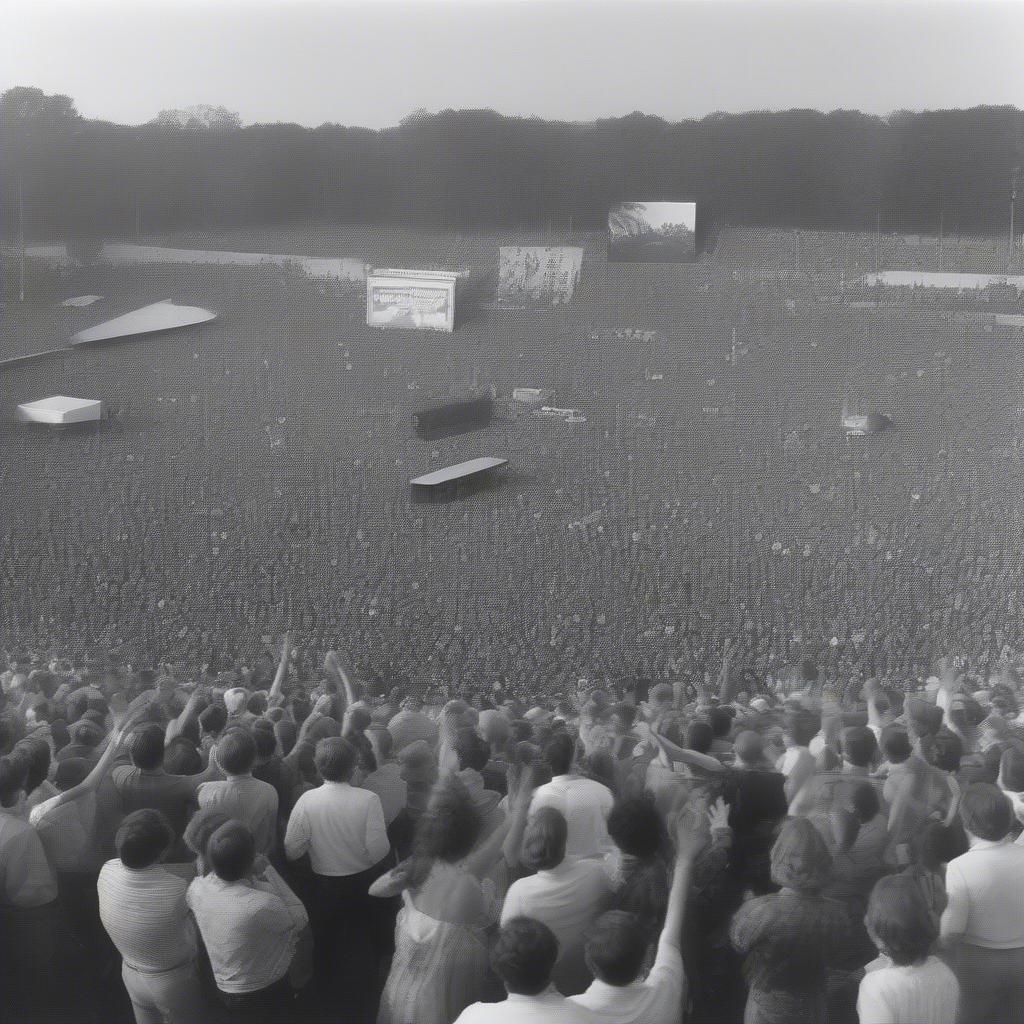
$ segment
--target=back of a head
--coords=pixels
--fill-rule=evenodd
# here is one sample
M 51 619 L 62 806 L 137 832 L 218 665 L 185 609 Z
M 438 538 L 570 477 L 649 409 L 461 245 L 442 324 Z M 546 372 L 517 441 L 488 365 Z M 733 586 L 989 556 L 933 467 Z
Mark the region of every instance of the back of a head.
M 631 729 L 636 719 L 637 711 L 636 706 L 623 702 L 619 702 L 613 706 L 611 714 L 620 720 L 626 730 Z
M 467 856 L 479 838 L 481 827 L 481 818 L 465 786 L 456 778 L 450 778 L 436 786 L 431 794 L 426 811 L 417 824 L 414 843 L 414 852 L 417 859 L 424 863 L 437 860 L 446 863 L 455 863 Z
M 708 711 L 707 716 L 715 737 L 721 739 L 727 737 L 732 727 L 733 721 L 733 717 L 725 708 L 719 707 L 713 707 Z
M 91 762 L 84 758 L 67 758 L 57 764 L 54 780 L 54 784 L 59 791 L 64 792 L 82 783 L 90 773 L 92 766 Z
M 910 738 L 906 730 L 899 726 L 889 725 L 882 730 L 880 744 L 881 750 L 886 760 L 891 764 L 901 764 L 908 760 L 912 752 L 912 746 Z
M 996 786 L 989 783 L 976 783 L 967 787 L 963 792 L 959 809 L 962 822 L 966 831 L 977 838 L 992 841 L 1002 840 L 1009 832 L 1014 819 L 1010 802 L 1004 793 Z
M 158 769 L 162 765 L 164 754 L 164 730 L 160 725 L 150 724 L 137 729 L 130 740 L 129 752 L 133 765 L 140 769 L 150 771 Z
M 216 807 L 205 807 L 198 810 L 189 821 L 183 836 L 186 846 L 197 856 L 206 856 L 209 838 L 223 825 L 231 820 L 228 814 Z
M 490 751 L 486 742 L 472 729 L 465 728 L 459 730 L 455 738 L 454 748 L 461 770 L 472 769 L 481 772 L 490 759 Z
M 643 967 L 650 937 L 637 914 L 616 910 L 603 913 L 587 931 L 585 939 L 585 952 L 586 962 L 594 977 L 606 984 L 618 987 L 629 985 L 638 978 Z
M 522 862 L 532 871 L 549 870 L 561 864 L 565 857 L 567 838 L 567 823 L 563 814 L 553 807 L 541 807 L 530 817 L 524 834 L 522 848 Z
M 1012 793 L 1024 793 L 1024 751 L 1015 746 L 1009 746 L 1001 753 L 999 781 L 1003 789 Z
M 910 874 L 899 874 L 883 878 L 877 882 L 870 896 L 865 922 L 869 932 L 896 966 L 906 966 L 923 962 L 931 952 L 938 936 L 937 922 L 926 901 L 918 881 Z
M 131 813 L 125 817 L 115 836 L 115 847 L 118 857 L 126 868 L 140 870 L 156 864 L 174 841 L 175 833 L 167 818 L 159 811 L 152 809 L 143 809 Z
M 734 748 L 735 754 L 738 760 L 748 765 L 760 763 L 764 760 L 764 750 L 762 736 L 752 730 L 743 730 L 735 737 Z
M 263 760 L 271 758 L 275 753 L 277 749 L 277 736 L 272 725 L 268 728 L 260 728 L 254 729 L 252 733 L 256 758 Z
M 222 705 L 215 704 L 207 707 L 200 713 L 198 720 L 202 731 L 213 736 L 219 735 L 226 725 L 227 711 Z
M 786 714 L 784 730 L 796 746 L 807 747 L 820 728 L 820 718 L 812 713 L 805 709 L 793 709 Z
M 394 753 L 394 739 L 389 730 L 385 729 L 376 729 L 371 734 L 371 738 L 377 755 L 378 761 L 385 761 L 391 758 Z
M 667 833 L 661 815 L 647 798 L 637 797 L 617 801 L 609 815 L 607 824 L 609 835 L 622 852 L 642 860 L 650 860 L 667 848 Z
M 236 820 L 230 820 L 211 834 L 206 845 L 206 855 L 215 874 L 225 882 L 235 882 L 249 874 L 252 869 L 255 857 L 255 842 L 251 829 L 245 824 Z
M 163 762 L 165 770 L 170 774 L 187 776 L 198 774 L 203 771 L 203 760 L 196 746 L 184 736 L 177 736 L 166 748 Z
M 533 996 L 544 992 L 550 984 L 552 971 L 558 956 L 558 943 L 550 928 L 541 922 L 529 917 L 520 916 L 512 918 L 502 926 L 490 958 L 492 968 L 510 994 Z
M 217 762 L 223 771 L 230 775 L 243 775 L 251 771 L 256 757 L 256 746 L 254 738 L 249 731 L 242 729 L 236 729 L 228 732 L 218 740 L 216 751 Z
M 286 756 L 293 750 L 297 737 L 297 727 L 293 721 L 286 719 L 274 723 L 274 733 L 277 739 L 282 755 Z
M 340 737 L 328 737 L 316 743 L 314 762 L 317 770 L 324 780 L 330 782 L 347 782 L 351 779 L 358 761 L 358 752 L 350 742 Z
M 881 807 L 877 788 L 871 782 L 860 782 L 853 789 L 851 796 L 852 811 L 861 825 L 866 824 L 872 820 L 879 814 Z
M 686 727 L 684 746 L 698 753 L 709 753 L 714 738 L 714 733 L 710 723 L 700 720 L 695 720 Z
M 544 748 L 544 757 L 551 769 L 553 776 L 565 775 L 570 773 L 573 765 L 575 745 L 571 737 L 565 733 L 556 733 L 547 743 Z
M 865 726 L 851 726 L 843 729 L 841 736 L 841 746 L 844 760 L 857 767 L 868 767 L 877 749 L 877 741 L 873 732 Z
M 346 732 L 362 733 L 369 727 L 372 722 L 372 715 L 366 708 L 360 707 L 354 707 L 350 711 L 347 717 L 345 728 Z
M 15 803 L 24 788 L 28 767 L 25 760 L 16 756 L 12 754 L 0 758 L 0 804 L 8 807 Z
M 247 706 L 250 695 L 246 689 L 241 687 L 236 687 L 228 690 L 224 693 L 224 702 L 228 715 L 235 715 L 240 714 L 246 711 Z
M 790 888 L 798 892 L 817 892 L 825 885 L 829 878 L 832 866 L 832 858 L 821 835 L 815 826 L 806 818 L 792 818 L 785 822 L 772 848 L 771 855 L 771 878 L 778 885 Z
M 953 773 L 959 771 L 964 750 L 962 740 L 954 733 L 946 731 L 940 731 L 935 734 L 922 739 L 922 747 L 931 764 L 943 771 Z

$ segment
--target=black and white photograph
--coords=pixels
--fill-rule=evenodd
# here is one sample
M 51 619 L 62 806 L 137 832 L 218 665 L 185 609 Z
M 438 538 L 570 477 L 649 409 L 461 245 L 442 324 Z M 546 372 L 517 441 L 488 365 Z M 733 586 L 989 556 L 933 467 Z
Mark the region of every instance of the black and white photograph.
M 0 1024 L 1024 1024 L 1024 3 L 993 0 L 0 0 Z

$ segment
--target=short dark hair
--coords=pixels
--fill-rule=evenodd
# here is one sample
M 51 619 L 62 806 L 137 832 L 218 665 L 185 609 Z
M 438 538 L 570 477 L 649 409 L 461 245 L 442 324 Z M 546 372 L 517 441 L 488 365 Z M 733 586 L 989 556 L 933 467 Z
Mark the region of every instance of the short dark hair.
M 733 724 L 733 717 L 725 708 L 717 707 L 713 707 L 709 711 L 707 715 L 709 723 L 716 738 L 723 738 L 728 736 Z
M 617 716 L 624 720 L 627 728 L 631 728 L 636 720 L 637 710 L 634 705 L 624 702 L 619 702 L 612 707 L 611 712 L 612 716 Z
M 253 732 L 253 738 L 256 758 L 264 759 L 269 758 L 275 754 L 277 747 L 277 737 L 272 724 L 269 723 L 271 728 L 256 728 Z
M 667 833 L 661 816 L 648 798 L 634 797 L 617 801 L 609 814 L 607 825 L 609 835 L 622 852 L 642 860 L 649 860 L 667 848 Z
M 708 722 L 697 720 L 692 722 L 687 726 L 685 736 L 685 747 L 700 753 L 709 753 L 714 737 L 714 731 Z
M 1000 772 L 1002 783 L 1006 790 L 1016 793 L 1024 792 L 1024 751 L 1014 746 L 1008 746 L 1001 755 Z
M 227 882 L 235 882 L 247 875 L 252 869 L 256 851 L 255 842 L 251 829 L 241 821 L 231 820 L 221 826 L 209 836 L 206 846 L 206 855 L 217 877 Z
M 912 745 L 908 734 L 903 727 L 890 725 L 884 728 L 881 733 L 880 744 L 881 750 L 889 764 L 899 764 L 908 760 L 912 752 Z
M 135 731 L 130 742 L 129 751 L 133 765 L 143 770 L 155 770 L 161 766 L 164 756 L 164 728 L 154 723 L 142 726 Z
M 26 794 L 31 794 L 48 777 L 51 763 L 51 754 L 49 744 L 37 736 L 29 736 L 19 742 L 15 748 L 15 753 L 24 757 L 27 768 L 25 783 Z
M 876 817 L 880 811 L 880 800 L 876 786 L 869 782 L 864 781 L 857 784 L 853 789 L 851 796 L 851 808 L 861 825 L 866 824 Z
M 874 732 L 865 726 L 851 726 L 843 729 L 841 736 L 841 745 L 843 758 L 854 766 L 868 767 L 877 749 L 877 741 Z
M 824 840 L 815 826 L 807 818 L 790 818 L 783 824 L 771 851 L 771 878 L 777 885 L 790 888 L 800 892 L 817 892 L 829 881 L 832 869 L 832 859 Z
M 501 928 L 490 958 L 492 968 L 510 994 L 537 995 L 544 991 L 550 984 L 552 970 L 558 957 L 558 943 L 550 928 L 538 920 L 523 916 L 516 916 L 507 921 Z
M 786 715 L 783 728 L 784 733 L 790 737 L 795 745 L 806 747 L 818 732 L 820 728 L 820 718 L 805 709 L 798 709 L 790 712 Z
M 940 731 L 935 734 L 922 738 L 922 749 L 926 756 L 935 767 L 947 772 L 955 772 L 959 770 L 963 752 L 963 743 L 960 737 L 950 731 Z
M 438 860 L 448 863 L 454 863 L 462 859 L 473 849 L 481 831 L 481 817 L 464 785 L 458 780 L 450 779 L 434 788 L 426 811 L 420 818 L 416 828 L 414 847 L 415 856 L 423 862 Z
M 454 748 L 461 769 L 473 769 L 479 772 L 486 766 L 490 758 L 490 747 L 473 729 L 459 729 L 455 739 Z
M 214 704 L 205 708 L 198 717 L 199 724 L 204 732 L 216 736 L 224 729 L 227 721 L 227 710 L 222 704 Z
M 587 965 L 595 977 L 606 984 L 617 986 L 625 986 L 636 980 L 642 969 L 648 948 L 649 934 L 639 916 L 622 910 L 614 910 L 601 914 L 587 932 L 585 938 L 585 955 Z
M 869 899 L 865 923 L 896 966 L 906 966 L 924 961 L 930 953 L 938 936 L 937 923 L 925 899 L 918 881 L 914 876 L 905 873 L 882 878 L 875 884 Z
M 210 836 L 222 826 L 231 820 L 228 814 L 216 807 L 201 808 L 192 816 L 185 829 L 183 838 L 186 845 L 196 855 L 205 857 Z
M 133 812 L 125 817 L 115 836 L 115 848 L 118 856 L 124 866 L 130 869 L 142 869 L 150 866 L 158 861 L 163 853 L 171 846 L 175 839 L 175 833 L 169 821 L 163 813 L 150 807 Z
M 549 870 L 561 864 L 565 857 L 567 838 L 567 823 L 564 815 L 558 810 L 552 807 L 541 807 L 529 818 L 523 838 L 521 862 L 532 871 Z
M 0 757 L 0 803 L 4 806 L 11 806 L 18 795 L 23 790 L 27 773 L 27 764 L 23 759 L 10 755 Z
M 179 775 L 195 775 L 203 771 L 203 759 L 194 743 L 184 736 L 179 735 L 172 740 L 165 750 L 164 763 L 165 770 L 170 774 Z
M 346 731 L 361 733 L 372 724 L 372 715 L 365 707 L 354 707 L 349 711 Z
M 358 761 L 358 752 L 352 743 L 340 737 L 328 737 L 318 741 L 315 748 L 314 763 L 317 770 L 324 780 L 334 782 L 346 782 L 351 779 Z
M 1013 823 L 1013 816 L 1010 801 L 998 787 L 989 783 L 976 783 L 967 787 L 963 792 L 959 809 L 961 820 L 966 831 L 978 838 L 990 841 L 999 841 L 1007 835 Z
M 544 746 L 544 758 L 550 767 L 554 776 L 569 774 L 572 767 L 575 753 L 575 745 L 572 737 L 565 733 L 555 733 Z
M 232 729 L 219 739 L 216 750 L 218 764 L 227 773 L 233 775 L 241 775 L 251 771 L 256 757 L 256 745 L 252 735 L 248 730 L 240 729 Z

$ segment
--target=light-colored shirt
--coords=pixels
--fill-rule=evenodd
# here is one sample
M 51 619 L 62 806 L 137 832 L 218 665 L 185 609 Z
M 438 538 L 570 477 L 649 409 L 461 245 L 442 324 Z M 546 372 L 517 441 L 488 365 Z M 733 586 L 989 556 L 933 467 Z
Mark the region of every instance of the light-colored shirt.
M 615 986 L 595 979 L 585 993 L 571 997 L 571 1001 L 588 1009 L 604 1024 L 681 1024 L 685 978 L 681 953 L 678 945 L 663 935 L 660 939 L 654 964 L 646 979 L 638 980 L 623 986 Z
M 274 881 L 227 883 L 213 874 L 195 878 L 188 887 L 186 900 L 194 915 L 204 942 L 218 988 L 222 991 L 232 993 L 254 992 L 272 985 L 286 975 L 295 951 L 299 933 L 309 921 L 301 903 L 271 867 Z
M 1006 949 L 1024 947 L 1024 847 L 1005 839 L 995 842 L 974 839 L 968 853 L 949 861 L 946 871 L 947 906 L 941 921 L 942 936 L 961 936 L 964 942 L 985 948 Z
M 267 855 L 271 854 L 275 849 L 278 806 L 278 796 L 274 786 L 247 775 L 231 777 L 224 781 L 212 781 L 204 783 L 198 789 L 198 804 L 201 809 L 214 808 L 248 825 L 252 831 L 258 852 Z
M 401 776 L 402 766 L 396 762 L 383 762 L 378 768 L 363 779 L 360 787 L 376 794 L 380 798 L 386 824 L 390 825 L 407 804 L 408 794 L 408 785 Z
M 955 1024 L 958 1015 L 959 985 L 951 969 L 935 956 L 931 956 L 921 965 L 897 966 L 885 955 L 868 964 L 859 988 L 857 1011 L 860 1024 Z
M 390 849 L 381 801 L 375 793 L 353 787 L 347 783 L 324 782 L 321 786 L 302 794 L 297 801 L 289 819 L 285 839 L 285 853 L 293 861 L 308 852 L 314 873 L 324 876 L 341 877 L 359 873 L 372 867 L 385 857 Z
M 197 943 L 194 926 L 186 900 L 187 881 L 158 864 L 139 870 L 127 869 L 117 858 L 104 864 L 98 878 L 99 912 L 104 927 L 126 964 L 143 973 L 163 972 L 190 962 L 196 957 Z
M 607 819 L 615 801 L 610 790 L 602 784 L 586 778 L 563 775 L 554 777 L 551 782 L 538 788 L 533 795 L 530 807 L 531 815 L 540 807 L 552 807 L 561 812 L 566 819 L 568 829 L 566 857 L 603 857 L 611 845 L 607 830 Z
M 509 994 L 504 1001 L 497 1003 L 475 1003 L 465 1009 L 456 1020 L 455 1024 L 596 1024 L 600 1019 L 584 1007 L 564 997 L 552 987 L 537 996 Z
M 39 836 L 26 819 L 15 812 L 13 808 L 0 808 L 0 907 L 32 908 L 46 905 L 57 899 L 58 892 L 56 881 Z
M 96 793 L 87 793 L 77 799 L 66 803 L 54 805 L 54 798 L 34 807 L 30 813 L 29 820 L 38 833 L 52 869 L 58 873 L 90 872 L 98 870 L 103 860 L 98 851 L 96 840 Z
M 387 727 L 392 736 L 395 751 L 400 751 L 417 740 L 424 740 L 433 747 L 438 741 L 438 726 L 429 716 L 421 712 L 404 709 L 396 714 L 390 721 Z

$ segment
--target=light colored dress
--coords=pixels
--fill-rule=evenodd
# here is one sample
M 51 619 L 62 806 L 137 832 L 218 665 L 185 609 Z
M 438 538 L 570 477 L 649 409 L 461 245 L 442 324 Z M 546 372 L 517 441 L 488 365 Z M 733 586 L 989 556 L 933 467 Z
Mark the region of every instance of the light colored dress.
M 491 976 L 488 959 L 489 951 L 485 933 L 488 922 L 486 918 L 476 925 L 449 922 L 432 917 L 418 910 L 409 891 L 405 889 L 402 893 L 403 906 L 396 921 L 395 951 L 390 972 L 381 998 L 377 1024 L 451 1024 L 469 1005 L 482 1000 L 500 998 L 500 990 Z M 434 863 L 426 884 L 446 875 L 463 874 L 462 866 Z

